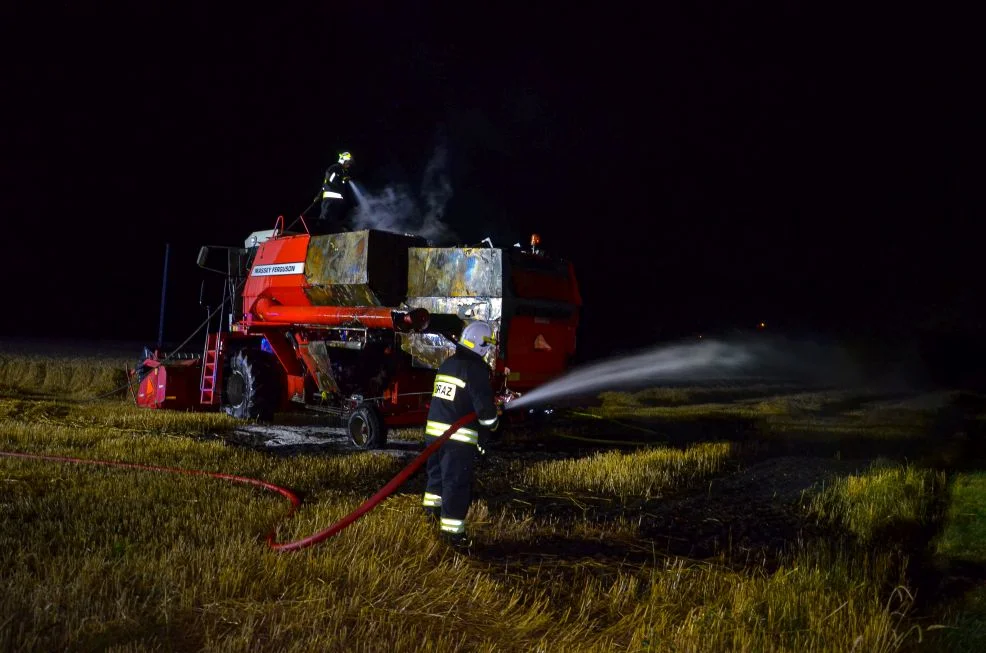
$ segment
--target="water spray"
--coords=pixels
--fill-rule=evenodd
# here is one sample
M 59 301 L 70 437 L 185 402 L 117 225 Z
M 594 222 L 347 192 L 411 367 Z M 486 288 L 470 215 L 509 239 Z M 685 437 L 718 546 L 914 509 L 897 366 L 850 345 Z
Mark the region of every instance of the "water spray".
M 630 390 L 657 385 L 675 383 L 731 382 L 756 380 L 794 382 L 806 385 L 853 382 L 854 366 L 837 351 L 807 343 L 778 342 L 760 339 L 743 342 L 729 342 L 704 339 L 697 343 L 674 344 L 614 359 L 601 361 L 576 369 L 504 404 L 504 410 L 514 410 L 561 399 L 595 395 L 603 391 Z
M 449 179 L 446 148 L 438 146 L 427 162 L 420 186 L 415 188 L 405 183 L 389 184 L 378 191 L 366 190 L 354 181 L 349 181 L 357 207 L 351 218 L 355 229 L 375 229 L 394 232 L 415 234 L 432 241 L 452 241 L 456 236 L 444 220 L 445 209 L 454 192 Z
M 359 188 L 355 181 L 350 180 L 349 184 L 352 189 L 354 197 L 361 211 L 362 210 L 366 210 L 367 204 L 363 192 Z
M 713 341 L 706 341 L 696 344 L 674 345 L 592 364 L 574 370 L 507 403 L 504 410 L 513 410 L 562 398 L 583 396 L 607 390 L 617 390 L 661 383 L 723 379 L 736 376 L 754 360 L 752 353 L 744 348 Z

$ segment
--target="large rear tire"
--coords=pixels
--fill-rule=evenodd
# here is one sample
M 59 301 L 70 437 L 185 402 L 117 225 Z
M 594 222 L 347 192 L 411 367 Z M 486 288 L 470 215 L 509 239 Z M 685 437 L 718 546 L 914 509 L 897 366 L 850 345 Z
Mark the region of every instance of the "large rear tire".
M 278 371 L 272 356 L 264 352 L 250 349 L 239 351 L 231 360 L 225 376 L 222 406 L 224 412 L 233 417 L 241 419 L 252 419 L 269 422 L 273 421 L 274 413 L 280 402 L 281 386 Z
M 367 404 L 361 404 L 348 418 L 348 433 L 353 444 L 357 449 L 366 450 L 383 448 L 386 444 L 387 434 L 387 428 L 380 414 L 374 406 Z

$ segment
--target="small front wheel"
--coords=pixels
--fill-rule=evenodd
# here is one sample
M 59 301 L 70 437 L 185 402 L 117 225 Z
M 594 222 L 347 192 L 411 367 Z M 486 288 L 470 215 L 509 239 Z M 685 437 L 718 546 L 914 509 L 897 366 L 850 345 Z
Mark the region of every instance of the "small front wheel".
M 387 430 L 383 420 L 377 409 L 373 406 L 368 404 L 361 404 L 350 416 L 348 422 L 348 430 L 351 441 L 357 449 L 366 450 L 383 448 L 386 443 Z

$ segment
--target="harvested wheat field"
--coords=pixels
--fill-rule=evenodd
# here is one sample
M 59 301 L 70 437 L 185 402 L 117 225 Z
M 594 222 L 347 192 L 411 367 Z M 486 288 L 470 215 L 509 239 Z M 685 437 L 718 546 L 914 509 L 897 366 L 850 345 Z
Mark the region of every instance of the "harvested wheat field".
M 481 467 L 469 520 L 476 543 L 467 555 L 445 547 L 420 512 L 421 473 L 339 536 L 299 552 L 273 552 L 262 539 L 276 525 L 278 541 L 296 540 L 329 526 L 376 492 L 424 447 L 418 429 L 393 432 L 386 451 L 356 452 L 333 423 L 288 416 L 275 426 L 244 423 L 218 414 L 151 411 L 135 408 L 122 386 L 126 361 L 108 356 L 54 358 L 32 353 L 0 354 L 0 451 L 164 466 L 246 476 L 285 486 L 303 499 L 298 511 L 285 521 L 288 503 L 275 493 L 205 477 L 0 456 L 0 650 L 551 651 L 801 651 L 980 650 L 986 636 L 986 579 L 983 397 L 957 393 L 915 395 L 800 391 L 796 388 L 715 386 L 603 394 L 591 408 L 560 411 L 551 422 L 513 425 Z

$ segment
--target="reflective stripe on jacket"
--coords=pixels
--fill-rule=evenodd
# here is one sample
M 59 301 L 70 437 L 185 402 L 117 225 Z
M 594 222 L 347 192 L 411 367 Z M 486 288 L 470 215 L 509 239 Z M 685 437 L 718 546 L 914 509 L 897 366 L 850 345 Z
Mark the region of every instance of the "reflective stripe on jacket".
M 343 199 L 343 191 L 346 185 L 348 179 L 347 174 L 342 165 L 337 163 L 329 167 L 326 171 L 322 187 L 322 199 Z
M 474 411 L 478 417 L 452 435 L 449 439 L 480 445 L 487 431 L 496 429 L 498 417 L 490 380 L 490 369 L 482 357 L 461 347 L 457 347 L 456 353 L 442 364 L 436 374 L 426 428 L 426 435 L 441 436 L 454 422 Z

